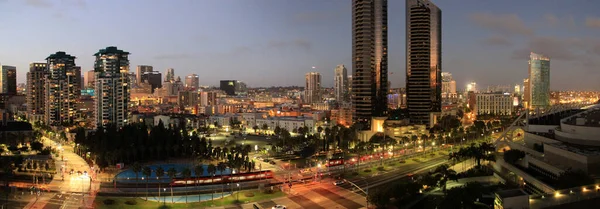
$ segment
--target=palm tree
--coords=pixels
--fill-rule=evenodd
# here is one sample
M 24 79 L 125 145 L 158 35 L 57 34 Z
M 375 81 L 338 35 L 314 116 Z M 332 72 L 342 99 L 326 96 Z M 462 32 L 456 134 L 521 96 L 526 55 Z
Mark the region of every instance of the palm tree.
M 139 163 L 135 162 L 132 166 L 132 170 L 135 174 L 136 176 L 136 192 L 135 192 L 137 195 L 138 183 L 139 179 L 138 178 L 139 173 L 142 169 L 141 165 Z
M 159 166 L 156 170 L 155 173 L 159 181 L 158 186 L 159 184 L 158 193 L 159 191 L 158 195 L 159 193 L 159 199 L 158 199 L 160 203 L 161 190 L 161 186 L 160 188 L 161 183 L 160 178 L 162 178 L 164 175 L 164 170 L 163 168 Z
M 184 168 L 182 172 L 182 175 L 186 181 L 191 178 L 191 170 L 188 168 Z M 187 203 L 188 195 L 185 195 L 186 199 L 186 205 Z M 186 185 L 187 187 L 187 184 Z
M 217 168 L 214 164 L 213 165 L 212 163 L 207 165 L 207 171 L 209 175 L 214 176 L 216 172 Z M 214 191 L 211 195 L 211 200 L 214 200 Z
M 175 177 L 177 173 L 176 169 L 172 167 L 167 170 L 167 175 L 171 180 L 172 181 L 174 177 Z M 171 186 L 171 191 L 172 199 L 172 203 L 174 203 L 173 194 L 172 183 Z
M 458 177 L 456 171 L 452 170 L 448 164 L 442 164 L 436 168 L 434 172 L 436 176 L 436 179 L 438 179 L 438 186 L 440 186 L 441 187 L 443 192 L 446 193 L 446 188 L 447 182 L 448 180 L 452 180 L 457 181 Z
M 142 169 L 142 173 L 146 178 L 146 202 L 148 199 L 148 185 L 149 181 L 148 183 L 150 177 L 152 173 L 152 171 L 150 167 L 147 166 Z
M 197 179 L 202 176 L 204 172 L 204 168 L 202 164 L 198 165 L 197 164 L 194 168 L 194 171 L 196 180 L 194 181 L 197 187 L 197 181 L 198 183 Z M 199 201 L 201 196 L 199 192 Z

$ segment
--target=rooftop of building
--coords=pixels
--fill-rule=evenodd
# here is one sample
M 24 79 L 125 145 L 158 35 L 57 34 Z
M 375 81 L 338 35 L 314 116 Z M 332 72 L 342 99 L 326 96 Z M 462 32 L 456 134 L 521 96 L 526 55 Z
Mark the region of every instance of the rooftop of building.
M 563 142 L 558 143 L 546 144 L 563 150 L 565 150 L 574 153 L 586 156 L 600 156 L 600 147 L 594 146 L 580 145 Z
M 583 109 L 567 109 L 565 110 L 558 110 L 558 111 L 531 118 L 529 119 L 528 124 L 533 125 L 560 125 L 561 118 L 562 119 L 584 111 Z
M 46 58 L 46 60 L 51 59 L 76 59 L 76 57 L 68 54 L 67 53 L 62 51 L 59 51 L 55 53 L 50 55 Z
M 103 49 L 101 49 L 96 53 L 93 55 L 96 56 L 107 54 L 114 54 L 125 55 L 129 55 L 130 53 L 119 49 L 115 46 L 110 46 Z
M 568 151 L 574 153 L 586 156 L 600 156 L 600 147 L 596 146 L 584 145 L 580 145 L 566 142 L 557 140 L 554 133 L 545 133 L 531 132 L 527 132 L 529 133 L 544 137 L 549 139 L 556 140 L 556 143 L 545 143 L 545 145 Z
M 509 190 L 505 190 L 497 191 L 496 194 L 502 198 L 507 198 L 520 196 L 529 195 L 522 190 L 520 189 L 511 189 Z
M 572 125 L 578 125 L 577 123 L 577 119 L 579 118 L 583 118 L 584 120 L 584 124 L 579 126 L 599 127 L 600 127 L 600 109 L 599 107 L 595 107 L 592 109 L 590 109 L 585 112 L 584 112 L 577 116 L 569 118 L 564 121 L 565 124 Z

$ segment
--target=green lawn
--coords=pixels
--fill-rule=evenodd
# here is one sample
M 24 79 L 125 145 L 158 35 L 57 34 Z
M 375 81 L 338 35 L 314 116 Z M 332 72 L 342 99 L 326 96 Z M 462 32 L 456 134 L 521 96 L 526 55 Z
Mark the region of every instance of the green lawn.
M 167 209 L 190 208 L 200 208 L 205 207 L 229 205 L 238 203 L 236 199 L 238 193 L 234 193 L 233 195 L 225 197 L 224 199 L 220 199 L 212 201 L 208 201 L 191 203 L 174 203 L 176 204 L 167 203 L 167 204 L 150 201 L 146 201 L 142 198 L 116 197 L 96 197 L 94 204 L 96 209 L 119 209 L 123 208 L 134 209 Z M 239 202 L 241 204 L 253 202 L 281 197 L 286 194 L 278 191 L 272 194 L 266 194 L 262 192 L 255 190 L 249 191 L 243 191 L 239 195 Z M 115 201 L 115 203 L 111 205 L 106 205 L 102 202 L 107 199 L 111 199 Z M 135 205 L 128 205 L 124 203 L 128 200 L 131 200 L 133 199 L 138 203 Z M 251 192 L 255 195 L 252 197 L 246 197 L 245 194 Z

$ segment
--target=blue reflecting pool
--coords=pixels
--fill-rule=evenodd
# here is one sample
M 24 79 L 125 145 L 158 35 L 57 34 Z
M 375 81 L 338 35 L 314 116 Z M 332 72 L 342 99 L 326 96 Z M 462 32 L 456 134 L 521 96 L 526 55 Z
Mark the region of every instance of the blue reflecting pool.
M 139 182 L 144 183 L 147 181 L 154 183 L 160 182 L 163 183 L 170 183 L 170 177 L 166 176 L 167 172 L 170 168 L 174 168 L 177 172 L 176 177 L 182 177 L 182 172 L 185 168 L 189 168 L 192 172 L 192 177 L 199 177 L 194 171 L 194 166 L 190 164 L 157 164 L 155 165 L 149 165 L 152 171 L 149 180 L 145 177 L 141 171 L 138 174 Z M 136 183 L 136 174 L 129 168 L 117 174 L 115 178 L 117 182 L 122 183 Z M 159 179 L 157 177 L 155 172 L 158 167 L 162 167 L 165 172 L 165 176 Z M 221 172 L 217 170 L 215 175 L 219 175 L 223 174 L 225 175 L 230 174 L 230 169 L 228 168 Z M 204 171 L 200 176 L 209 176 L 208 171 L 208 166 L 203 164 Z

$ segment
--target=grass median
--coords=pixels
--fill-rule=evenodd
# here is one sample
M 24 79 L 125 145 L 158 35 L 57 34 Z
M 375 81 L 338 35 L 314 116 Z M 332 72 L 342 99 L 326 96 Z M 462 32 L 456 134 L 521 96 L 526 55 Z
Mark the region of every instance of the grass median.
M 188 203 L 171 203 L 167 202 L 166 204 L 162 202 L 146 201 L 142 198 L 124 197 L 97 197 L 94 202 L 94 208 L 99 209 L 118 209 L 122 208 L 135 209 L 168 209 L 191 208 L 202 208 L 216 206 L 214 207 L 236 204 L 242 204 L 272 199 L 285 196 L 285 193 L 278 191 L 271 193 L 267 193 L 256 190 L 248 190 L 239 192 L 239 201 L 238 198 L 238 194 L 234 193 L 233 195 L 227 196 L 223 199 L 216 199 L 213 201 L 208 201 Z M 108 202 L 112 202 L 112 204 L 105 204 Z M 135 202 L 135 205 L 130 203 Z

